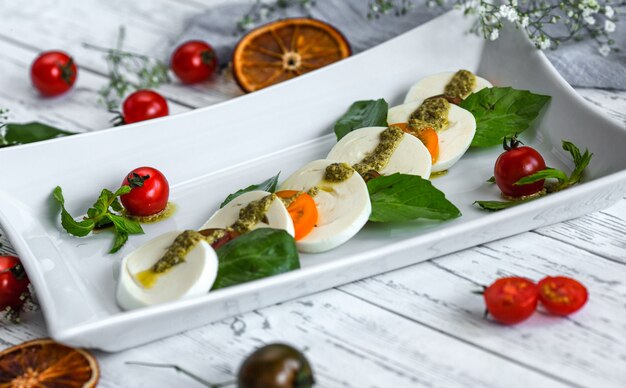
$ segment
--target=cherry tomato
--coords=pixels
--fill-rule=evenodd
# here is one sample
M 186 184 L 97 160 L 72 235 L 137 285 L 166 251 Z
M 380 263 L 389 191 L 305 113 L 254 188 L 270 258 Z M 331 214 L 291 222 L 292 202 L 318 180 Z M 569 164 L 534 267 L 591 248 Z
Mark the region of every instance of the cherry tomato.
M 582 284 L 575 280 L 567 277 L 558 276 L 556 277 L 547 277 L 543 279 L 538 283 L 539 293 L 539 299 L 548 312 L 557 315 L 568 315 L 574 313 L 584 306 L 588 298 L 588 294 L 587 290 Z
M 74 85 L 77 75 L 77 68 L 72 58 L 66 53 L 59 51 L 48 51 L 40 54 L 31 65 L 30 75 L 33 86 L 44 96 L 56 96 L 66 92 Z
M 530 184 L 520 185 L 513 185 L 520 179 L 533 174 L 546 168 L 545 162 L 542 156 L 533 148 L 526 146 L 519 147 L 519 142 L 514 138 L 512 138 L 509 146 L 504 139 L 504 146 L 506 151 L 499 156 L 495 164 L 494 171 L 494 175 L 496 183 L 504 195 L 512 197 L 520 197 L 534 194 L 542 190 L 544 186 L 544 179 Z
M 150 90 L 138 90 L 127 97 L 123 103 L 122 112 L 123 119 L 125 124 L 133 123 L 165 116 L 169 114 L 168 106 L 166 100 L 159 94 Z
M 538 300 L 538 288 L 535 283 L 527 279 L 519 277 L 505 277 L 497 280 L 486 289 L 483 295 L 488 312 L 498 321 L 505 324 L 513 324 L 518 323 L 530 317 L 536 308 Z
M 25 301 L 24 296 L 29 294 L 28 288 L 29 280 L 18 258 L 14 256 L 0 256 L 0 311 L 9 307 L 18 312 L 22 307 Z
M 171 69 L 183 83 L 190 84 L 201 82 L 211 77 L 215 71 L 218 65 L 217 57 L 212 47 L 208 44 L 202 41 L 192 40 L 184 43 L 177 47 L 171 58 Z
M 127 194 L 125 194 L 120 197 L 122 204 L 129 214 L 136 216 L 148 216 L 156 214 L 164 210 L 167 206 L 169 195 L 169 185 L 167 180 L 163 174 L 157 169 L 150 167 L 141 167 L 133 170 L 126 176 L 121 185 L 128 185 L 133 189 Z

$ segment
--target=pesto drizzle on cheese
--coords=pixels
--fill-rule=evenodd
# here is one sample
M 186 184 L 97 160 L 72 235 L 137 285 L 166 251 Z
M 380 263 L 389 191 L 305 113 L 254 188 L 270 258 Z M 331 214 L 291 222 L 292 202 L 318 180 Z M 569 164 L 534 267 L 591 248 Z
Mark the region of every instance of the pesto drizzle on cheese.
M 380 141 L 373 152 L 369 153 L 361 162 L 355 164 L 353 167 L 361 176 L 365 175 L 367 172 L 373 170 L 378 172 L 386 166 L 394 152 L 404 137 L 404 132 L 398 126 L 390 126 L 380 133 Z
M 463 99 L 467 97 L 472 91 L 476 86 L 476 76 L 471 72 L 467 70 L 458 70 L 443 90 L 445 95 L 459 98 Z
M 429 127 L 439 131 L 447 127 L 449 123 L 448 119 L 448 115 L 450 108 L 450 104 L 446 98 L 440 97 L 435 98 L 430 98 L 425 100 L 409 117 L 409 124 L 414 128 L 420 130 Z

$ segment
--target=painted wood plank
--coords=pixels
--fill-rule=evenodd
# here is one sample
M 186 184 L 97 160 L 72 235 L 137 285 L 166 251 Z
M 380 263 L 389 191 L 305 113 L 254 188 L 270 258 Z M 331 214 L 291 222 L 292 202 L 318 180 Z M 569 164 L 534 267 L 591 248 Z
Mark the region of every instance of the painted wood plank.
M 609 116 L 615 119 L 619 122 L 624 125 L 626 124 L 626 91 L 622 91 L 612 90 L 612 91 L 597 89 L 587 89 L 579 88 L 575 90 L 587 101 L 599 109 L 609 114 Z
M 563 383 L 438 332 L 335 290 L 330 290 L 309 297 L 239 316 L 138 348 L 115 354 L 96 353 L 102 368 L 102 387 L 142 387 L 201 386 L 173 371 L 126 365 L 125 361 L 138 361 L 164 363 L 174 362 L 213 382 L 230 381 L 244 357 L 253 349 L 267 343 L 282 342 L 294 344 L 305 351 L 313 366 L 320 387 L 525 387 L 529 386 L 564 387 Z M 11 335 L 3 336 L 6 342 L 19 342 L 25 339 L 24 333 L 13 328 Z
M 604 387 L 621 387 L 626 379 L 626 371 L 623 367 L 626 359 L 626 312 L 623 301 L 626 297 L 626 266 L 602 258 L 550 238 L 533 233 L 523 234 L 491 243 L 411 267 L 340 287 L 343 291 L 439 330 L 481 348 L 495 353 L 552 376 L 558 376 L 573 386 Z M 515 326 L 500 325 L 483 319 L 484 304 L 481 297 L 473 294 L 482 285 L 488 285 L 498 277 L 511 275 L 522 276 L 537 280 L 547 275 L 562 275 L 574 277 L 586 285 L 590 293 L 590 300 L 583 310 L 568 318 L 553 317 L 542 311 L 523 323 Z

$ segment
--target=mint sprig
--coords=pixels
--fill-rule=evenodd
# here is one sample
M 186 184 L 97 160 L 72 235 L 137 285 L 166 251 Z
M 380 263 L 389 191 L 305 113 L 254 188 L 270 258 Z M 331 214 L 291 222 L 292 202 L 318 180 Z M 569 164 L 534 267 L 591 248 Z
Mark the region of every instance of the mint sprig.
M 130 234 L 143 234 L 144 232 L 140 224 L 136 221 L 127 218 L 118 214 L 123 208 L 117 197 L 131 192 L 131 186 L 121 186 L 115 193 L 107 189 L 103 189 L 100 195 L 96 201 L 87 211 L 87 215 L 80 221 L 75 220 L 65 208 L 65 202 L 61 187 L 57 186 L 52 193 L 53 197 L 61 207 L 61 224 L 66 231 L 70 234 L 79 237 L 85 237 L 96 228 L 100 228 L 112 225 L 115 236 L 114 244 L 109 253 L 115 253 L 125 244 Z
M 562 145 L 563 149 L 569 152 L 574 162 L 574 168 L 570 176 L 564 171 L 548 167 L 535 173 L 520 179 L 513 185 L 522 185 L 534 183 L 543 180 L 552 179 L 557 182 L 548 182 L 545 186 L 547 194 L 565 189 L 580 182 L 583 177 L 584 171 L 589 164 L 593 155 L 587 149 L 581 154 L 580 149 L 570 141 L 563 140 Z M 476 201 L 475 204 L 486 210 L 492 211 L 496 211 L 504 209 L 536 199 L 541 196 L 527 198 L 522 200 L 508 201 Z

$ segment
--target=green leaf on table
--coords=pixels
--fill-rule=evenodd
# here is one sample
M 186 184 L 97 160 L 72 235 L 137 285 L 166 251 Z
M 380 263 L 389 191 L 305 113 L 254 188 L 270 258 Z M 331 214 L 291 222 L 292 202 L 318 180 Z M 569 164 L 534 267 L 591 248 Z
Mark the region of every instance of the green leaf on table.
M 267 228 L 259 228 L 228 242 L 217 250 L 219 262 L 217 277 L 212 289 L 217 289 L 231 286 L 271 276 L 300 268 L 299 255 L 293 238 L 290 234 L 283 230 Z
M 83 237 L 90 233 L 93 229 L 95 225 L 94 221 L 90 219 L 86 219 L 81 221 L 76 221 L 69 213 L 65 208 L 65 203 L 61 187 L 57 186 L 53 192 L 53 198 L 60 204 L 61 208 L 61 222 L 63 227 L 68 233 L 78 237 Z
M 357 101 L 351 105 L 347 112 L 335 123 L 334 130 L 338 141 L 340 139 L 355 129 L 374 126 L 387 126 L 388 103 L 382 98 L 377 100 L 367 100 Z
M 431 182 L 415 175 L 397 174 L 383 176 L 370 180 L 367 184 L 372 206 L 372 211 L 369 220 L 376 222 L 402 222 L 422 218 L 436 220 L 447 220 L 459 217 L 461 213 L 458 208 L 445 198 L 445 194 L 433 186 Z
M 32 122 L 21 124 L 13 123 L 7 123 L 5 129 L 3 146 L 8 146 L 31 143 L 75 134 L 75 133 L 63 130 L 38 122 Z
M 243 189 L 241 189 L 227 196 L 225 200 L 220 204 L 220 208 L 224 207 L 228 203 L 237 197 L 247 192 L 258 190 L 266 191 L 271 193 L 275 192 L 277 186 L 280 172 L 272 177 L 258 184 L 251 185 Z
M 476 120 L 476 133 L 472 142 L 471 147 L 487 147 L 502 144 L 503 139 L 520 133 L 529 128 L 544 107 L 550 100 L 550 96 L 535 94 L 529 91 L 514 89 L 510 87 L 494 87 L 483 89 L 477 93 L 473 93 L 461 102 L 460 106 L 473 114 Z

